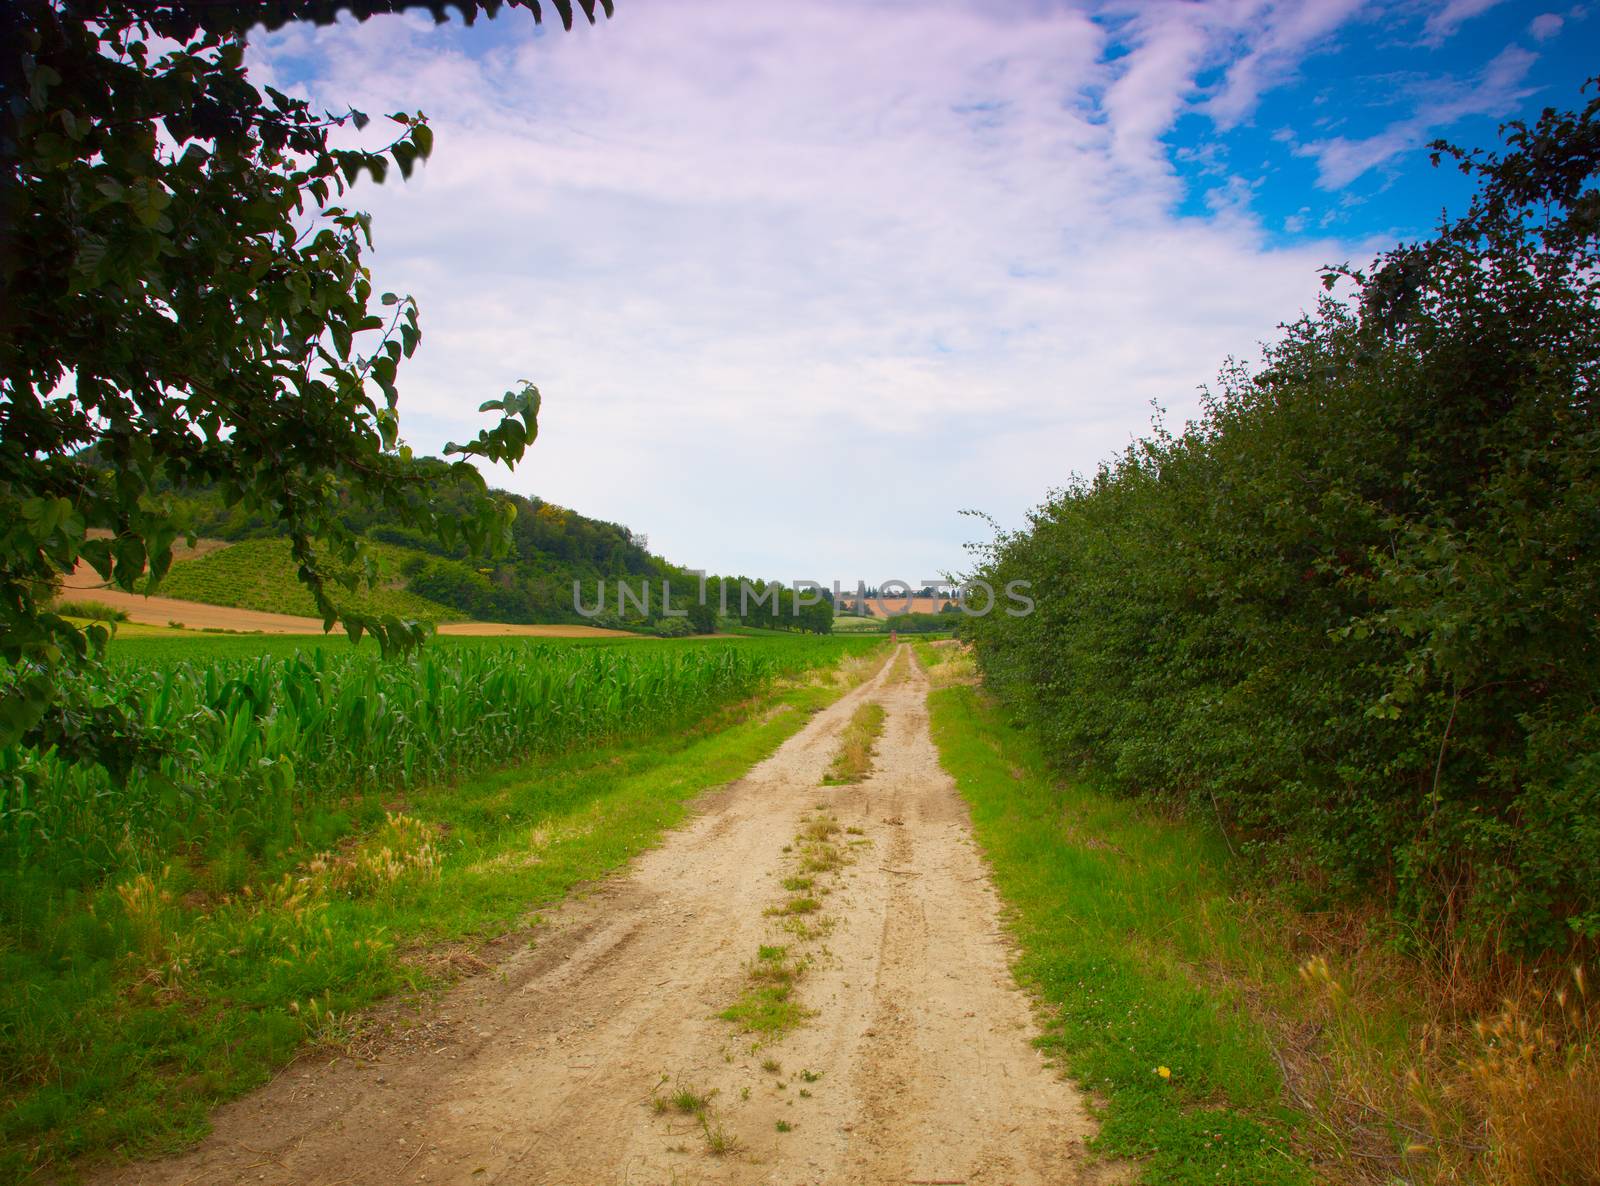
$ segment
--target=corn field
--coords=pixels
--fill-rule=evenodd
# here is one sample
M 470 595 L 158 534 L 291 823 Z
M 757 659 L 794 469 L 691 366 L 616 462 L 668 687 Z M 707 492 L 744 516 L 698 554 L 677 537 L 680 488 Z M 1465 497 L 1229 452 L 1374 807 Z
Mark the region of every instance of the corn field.
M 841 641 L 795 639 L 757 645 L 636 645 L 597 647 L 508 643 L 494 646 L 430 647 L 405 661 L 385 660 L 368 651 L 329 646 L 278 656 L 107 663 L 86 676 L 105 700 L 138 705 L 148 734 L 160 740 L 165 755 L 119 785 L 102 768 L 71 764 L 52 752 L 0 750 L 0 869 L 27 870 L 59 885 L 88 884 L 146 854 L 227 835 L 264 837 L 288 834 L 298 808 L 369 789 L 409 786 L 540 754 L 657 733 L 760 690 L 771 679 L 832 661 L 851 646 Z

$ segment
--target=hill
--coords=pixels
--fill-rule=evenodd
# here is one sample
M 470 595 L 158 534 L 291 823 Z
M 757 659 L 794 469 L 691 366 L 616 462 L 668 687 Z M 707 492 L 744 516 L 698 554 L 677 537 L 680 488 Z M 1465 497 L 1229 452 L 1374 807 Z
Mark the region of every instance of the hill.
M 439 622 L 473 619 L 522 624 L 547 623 L 595 624 L 573 610 L 573 583 L 581 582 L 591 602 L 596 581 L 649 580 L 683 576 L 683 571 L 648 552 L 646 540 L 623 525 L 596 520 L 546 501 L 497 490 L 491 493 L 516 508 L 507 554 L 492 561 L 470 556 L 464 548 L 448 549 L 431 537 L 381 516 L 352 510 L 345 523 L 365 538 L 381 572 L 376 588 L 332 591 L 337 605 Z M 311 596 L 299 583 L 287 542 L 270 519 L 228 506 L 214 490 L 179 495 L 189 529 L 199 537 L 227 544 L 221 549 L 178 559 L 158 589 L 163 596 L 290 614 L 314 614 Z M 466 497 L 446 486 L 435 493 L 448 510 L 458 501 L 463 518 L 467 513 Z
M 320 617 L 309 591 L 298 579 L 288 540 L 267 538 L 234 543 L 177 561 L 156 590 L 160 596 L 273 613 Z M 378 543 L 370 548 L 381 574 L 376 586 L 350 590 L 335 587 L 332 598 L 341 608 L 441 623 L 468 619 L 469 615 L 457 608 L 440 603 L 408 589 L 400 570 L 416 562 L 419 554 L 404 548 Z
M 385 516 L 352 508 L 344 522 L 366 540 L 381 572 L 376 589 L 331 589 L 335 602 L 344 607 L 440 623 L 469 620 L 528 625 L 575 625 L 643 631 L 668 637 L 717 631 L 719 607 L 730 615 L 721 623 L 818 633 L 832 632 L 832 601 L 796 610 L 792 589 L 774 595 L 771 582 L 748 577 L 708 576 L 706 604 L 696 604 L 701 576 L 649 552 L 647 538 L 620 524 L 595 519 L 543 500 L 496 490 L 489 492 L 515 509 L 507 554 L 492 560 L 472 556 Z M 157 591 L 161 596 L 295 615 L 315 613 L 310 595 L 300 586 L 288 544 L 271 519 L 227 505 L 216 490 L 167 491 L 181 508 L 185 527 L 212 546 L 178 558 Z M 465 519 L 470 511 L 467 494 L 443 481 L 429 493 L 436 505 Z M 631 603 L 619 609 L 618 582 L 625 582 L 636 596 L 648 585 L 652 594 L 644 613 Z M 580 586 L 584 605 L 593 609 L 601 581 L 605 582 L 605 603 L 598 613 L 580 614 L 574 605 L 574 585 Z M 663 579 L 672 582 L 674 615 L 662 614 L 660 586 Z M 764 591 L 765 602 L 745 605 L 736 590 L 743 584 Z

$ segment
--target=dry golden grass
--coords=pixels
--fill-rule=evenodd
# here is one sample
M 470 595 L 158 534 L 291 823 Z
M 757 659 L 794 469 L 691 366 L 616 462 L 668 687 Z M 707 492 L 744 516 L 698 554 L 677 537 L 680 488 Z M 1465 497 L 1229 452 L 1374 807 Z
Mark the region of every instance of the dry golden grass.
M 1399 956 L 1385 943 L 1350 946 L 1333 959 L 1314 955 L 1301 966 L 1302 1008 L 1269 1006 L 1288 1090 L 1314 1121 L 1303 1136 L 1334 1181 L 1357 1183 L 1421 1183 L 1444 1186 L 1600 1186 L 1600 1006 L 1581 966 L 1554 973 L 1522 969 L 1471 976 L 1428 972 L 1426 964 Z
M 931 687 L 938 688 L 961 684 L 974 685 L 980 682 L 975 661 L 970 649 L 954 647 L 935 652 L 940 660 L 927 669 Z
M 386 813 L 384 825 L 349 853 L 320 853 L 307 864 L 308 883 L 314 890 L 361 896 L 408 878 L 433 880 L 439 876 L 441 856 L 437 846 L 435 829 L 423 822 L 399 812 Z
M 1511 1186 L 1538 1183 L 1600 1184 L 1600 1023 L 1581 968 L 1575 968 L 1571 983 L 1543 997 L 1508 998 L 1499 1013 L 1479 1021 L 1473 1030 L 1480 1050 L 1468 1063 L 1464 1094 L 1475 1106 L 1487 1133 L 1496 1180 Z
M 876 672 L 885 660 L 881 650 L 875 649 L 864 654 L 845 657 L 831 669 L 826 668 L 816 669 L 809 676 L 820 685 L 853 688 L 864 682 Z
M 840 745 L 823 779 L 824 784 L 832 785 L 861 782 L 871 771 L 874 745 L 883 728 L 885 709 L 876 702 L 868 701 L 857 708 L 841 735 Z
M 169 916 L 174 906 L 172 894 L 147 873 L 139 873 L 132 879 L 118 886 L 116 890 L 135 940 L 134 947 L 142 956 L 158 958 L 168 948 L 171 928 Z M 167 876 L 163 870 L 162 880 Z
M 981 681 L 972 646 L 955 639 L 924 641 L 915 643 L 915 656 L 917 664 L 926 673 L 930 688 L 935 690 L 956 685 L 979 685 Z

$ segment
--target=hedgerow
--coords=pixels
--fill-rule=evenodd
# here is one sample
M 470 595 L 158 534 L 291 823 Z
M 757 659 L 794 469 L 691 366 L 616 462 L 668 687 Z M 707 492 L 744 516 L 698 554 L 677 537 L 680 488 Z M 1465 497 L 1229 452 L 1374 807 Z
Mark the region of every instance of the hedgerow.
M 1229 364 L 1196 421 L 1175 435 L 1162 427 L 1034 511 L 1026 530 L 997 538 L 977 574 L 994 583 L 1031 579 L 1039 611 L 1025 619 L 993 614 L 967 623 L 987 679 L 1039 732 L 1056 761 L 1091 766 L 1114 787 L 1183 800 L 1224 821 L 1251 853 L 1311 888 L 1385 890 L 1418 935 L 1449 936 L 1502 948 L 1545 951 L 1600 938 L 1600 428 L 1594 381 L 1600 364 L 1600 192 L 1600 99 L 1575 114 L 1548 111 L 1533 125 L 1507 124 L 1502 155 L 1434 148 L 1479 182 L 1471 208 L 1425 243 L 1396 247 L 1367 271 L 1329 268 L 1329 289 L 1351 284 L 1355 300 L 1328 298 L 1268 347 L 1261 368 Z

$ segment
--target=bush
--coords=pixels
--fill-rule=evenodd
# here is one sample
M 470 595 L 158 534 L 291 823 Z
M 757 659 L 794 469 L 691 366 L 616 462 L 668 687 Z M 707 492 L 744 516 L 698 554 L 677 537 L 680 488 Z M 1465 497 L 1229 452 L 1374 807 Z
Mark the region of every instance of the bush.
M 95 600 L 63 600 L 54 605 L 54 612 L 66 617 L 108 622 L 124 622 L 128 620 L 128 615 L 125 611 L 117 609 Z
M 995 584 L 1031 579 L 1039 608 L 1030 618 L 993 615 L 967 623 L 988 681 L 1033 722 L 1057 761 L 1091 764 L 1121 789 L 1175 797 L 1229 818 L 1258 852 L 1334 888 L 1385 887 L 1404 914 L 1434 932 L 1538 952 L 1600 936 L 1600 419 L 1600 291 L 1593 184 L 1600 158 L 1600 100 L 1578 115 L 1547 113 L 1533 129 L 1511 124 L 1509 156 L 1455 155 L 1482 183 L 1469 213 L 1426 244 L 1390 252 L 1369 275 L 1336 269 L 1357 285 L 1358 309 L 1331 300 L 1284 332 L 1258 374 L 1230 365 L 1197 421 L 1175 437 L 1159 428 L 1090 480 L 1076 482 L 1033 514 L 1027 531 L 997 539 L 980 574 Z
M 909 613 L 889 616 L 885 621 L 885 628 L 902 633 L 920 633 L 951 632 L 957 630 L 966 615 L 957 613 Z

